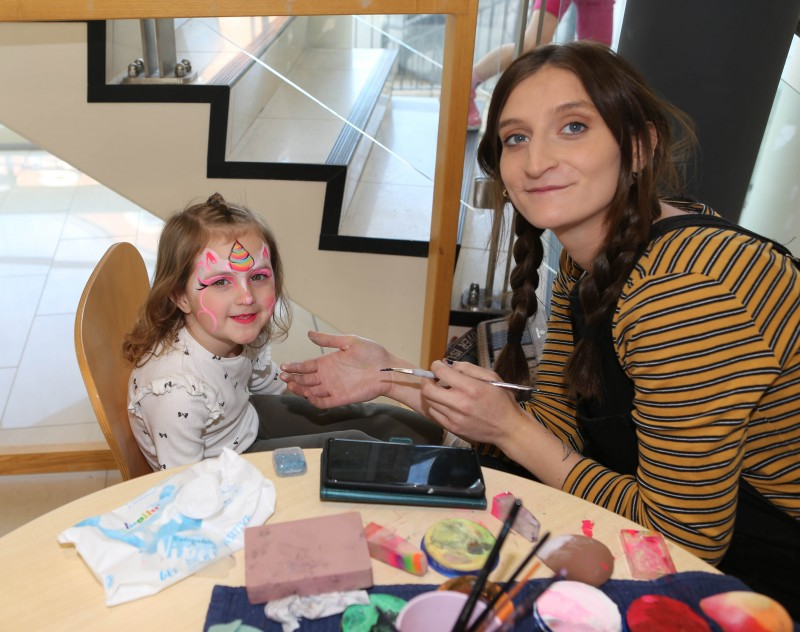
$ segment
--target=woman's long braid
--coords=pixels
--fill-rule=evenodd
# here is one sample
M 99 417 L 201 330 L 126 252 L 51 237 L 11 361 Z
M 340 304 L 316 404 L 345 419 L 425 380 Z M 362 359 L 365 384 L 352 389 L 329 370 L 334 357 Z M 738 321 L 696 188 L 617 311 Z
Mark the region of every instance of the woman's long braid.
M 574 394 L 587 398 L 602 399 L 602 372 L 599 341 L 599 336 L 605 334 L 605 323 L 611 318 L 622 290 L 634 266 L 647 244 L 652 220 L 661 212 L 657 201 L 642 191 L 651 191 L 652 170 L 646 167 L 641 173 L 634 175 L 621 174 L 621 179 L 625 179 L 610 207 L 620 209 L 616 222 L 613 214 L 609 219 L 608 240 L 593 262 L 591 272 L 582 279 L 579 288 L 579 297 L 585 320 L 585 327 L 581 339 L 577 344 L 566 365 L 565 371 L 570 387 Z M 639 212 L 636 208 L 650 208 L 649 218 Z M 649 180 L 640 188 L 638 178 Z
M 533 377 L 530 373 L 528 362 L 522 349 L 521 340 L 530 317 L 536 314 L 538 303 L 536 292 L 540 281 L 539 270 L 543 259 L 542 230 L 534 227 L 517 213 L 515 213 L 514 228 L 516 235 L 513 253 L 516 264 L 510 276 L 510 284 L 512 291 L 511 304 L 512 310 L 507 322 L 508 340 L 496 361 L 494 369 L 506 381 L 524 384 L 533 384 Z

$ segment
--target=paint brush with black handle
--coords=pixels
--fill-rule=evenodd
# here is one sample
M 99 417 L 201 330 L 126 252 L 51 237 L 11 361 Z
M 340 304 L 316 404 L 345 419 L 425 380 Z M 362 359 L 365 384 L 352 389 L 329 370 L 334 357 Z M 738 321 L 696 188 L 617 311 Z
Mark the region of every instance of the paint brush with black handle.
M 516 499 L 509 512 L 498 536 L 478 576 L 459 616 L 454 625 L 451 632 L 464 632 L 478 600 L 486 584 L 488 577 L 498 558 L 502 546 L 521 507 L 521 501 Z
M 547 531 L 518 566 L 501 591 L 497 593 L 489 603 L 487 607 L 477 618 L 470 627 L 467 632 L 477 632 L 481 630 L 481 626 L 483 622 L 495 608 L 501 598 L 505 595 L 511 602 L 511 606 L 513 609 L 513 599 L 519 592 L 524 584 L 538 567 L 538 564 L 531 568 L 515 586 L 509 590 L 509 586 L 513 583 L 526 565 L 530 562 L 551 535 Z

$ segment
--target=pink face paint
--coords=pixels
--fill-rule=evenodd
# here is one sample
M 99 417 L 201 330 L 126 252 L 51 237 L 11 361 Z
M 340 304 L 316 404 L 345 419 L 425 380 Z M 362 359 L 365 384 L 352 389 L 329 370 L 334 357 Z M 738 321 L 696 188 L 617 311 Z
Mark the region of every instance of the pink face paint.
M 196 273 L 196 277 L 198 281 L 202 286 L 199 292 L 199 299 L 200 309 L 198 317 L 203 314 L 207 315 L 211 321 L 211 331 L 216 331 L 218 324 L 217 317 L 204 305 L 204 292 L 207 288 L 208 284 L 201 282 L 201 268 L 209 269 L 211 265 L 218 261 L 212 250 L 206 250 L 197 266 Z
M 618 631 L 622 629 L 622 618 L 618 607 L 610 598 L 597 588 L 577 581 L 563 580 L 554 583 L 538 598 L 534 610 L 534 616 L 541 629 L 548 630 L 591 630 L 601 632 Z
M 249 270 L 256 264 L 250 254 L 238 240 L 236 240 L 232 248 L 228 258 L 231 270 L 240 272 L 244 272 Z
M 594 524 L 592 520 L 582 520 L 582 531 L 585 536 L 591 538 L 593 534 L 593 530 Z
M 227 260 L 222 259 L 213 249 L 207 248 L 201 255 L 197 265 L 195 276 L 199 285 L 197 289 L 199 308 L 196 316 L 207 315 L 210 322 L 209 330 L 215 332 L 219 325 L 218 314 L 206 301 L 206 290 L 216 284 L 223 288 L 235 285 L 241 288 L 242 294 L 238 300 L 247 307 L 255 302 L 254 285 L 274 276 L 270 264 L 268 247 L 262 241 L 259 259 L 255 260 L 241 242 L 237 239 L 231 247 Z M 274 294 L 263 298 L 263 309 L 271 315 L 274 308 L 275 300 Z
M 664 575 L 675 573 L 676 569 L 664 538 L 660 533 L 646 530 L 623 529 L 620 533 L 621 544 L 633 578 L 638 579 L 656 579 Z

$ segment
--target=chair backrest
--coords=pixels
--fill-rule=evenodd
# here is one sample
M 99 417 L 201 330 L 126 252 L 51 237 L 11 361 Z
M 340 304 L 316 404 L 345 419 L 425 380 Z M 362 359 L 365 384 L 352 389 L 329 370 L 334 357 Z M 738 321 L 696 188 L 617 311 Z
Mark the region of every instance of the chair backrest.
M 75 346 L 79 366 L 93 408 L 123 479 L 126 480 L 152 472 L 132 433 L 127 412 L 127 385 L 132 368 L 122 355 L 121 345 L 125 334 L 130 331 L 149 290 L 148 274 L 142 256 L 132 244 L 123 242 L 112 245 L 98 263 L 86 285 L 79 302 L 75 323 Z

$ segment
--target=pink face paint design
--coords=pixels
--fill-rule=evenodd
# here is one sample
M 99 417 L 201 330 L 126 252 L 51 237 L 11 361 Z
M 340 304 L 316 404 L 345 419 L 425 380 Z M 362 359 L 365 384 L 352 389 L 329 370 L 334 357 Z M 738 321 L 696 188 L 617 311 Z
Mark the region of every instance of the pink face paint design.
M 198 284 L 199 300 L 199 310 L 196 316 L 207 315 L 210 321 L 210 331 L 214 332 L 218 329 L 219 323 L 217 316 L 205 303 L 205 293 L 208 288 L 216 284 L 224 285 L 228 283 L 240 286 L 243 293 L 242 303 L 247 306 L 251 305 L 256 301 L 250 284 L 258 275 L 269 278 L 273 277 L 273 272 L 269 265 L 269 249 L 263 242 L 260 250 L 261 254 L 259 260 L 254 260 L 247 249 L 236 239 L 230 252 L 227 262 L 221 259 L 217 253 L 210 248 L 205 250 L 201 255 L 196 268 L 196 279 Z M 271 316 L 274 310 L 275 300 L 274 296 L 268 298 L 264 305 L 264 309 Z M 259 269 L 253 269 L 256 265 L 265 266 Z
M 238 240 L 236 240 L 232 248 L 228 259 L 230 263 L 231 270 L 240 272 L 244 272 L 249 270 L 256 264 L 250 254 Z
M 201 258 L 196 270 L 196 278 L 200 284 L 199 297 L 199 301 L 201 309 L 197 317 L 203 314 L 207 315 L 211 321 L 211 331 L 216 331 L 218 324 L 217 317 L 204 305 L 204 292 L 211 283 L 204 283 L 201 279 L 201 268 L 208 270 L 211 264 L 216 263 L 217 259 L 212 250 L 207 250 Z M 206 280 L 213 282 L 210 278 Z

